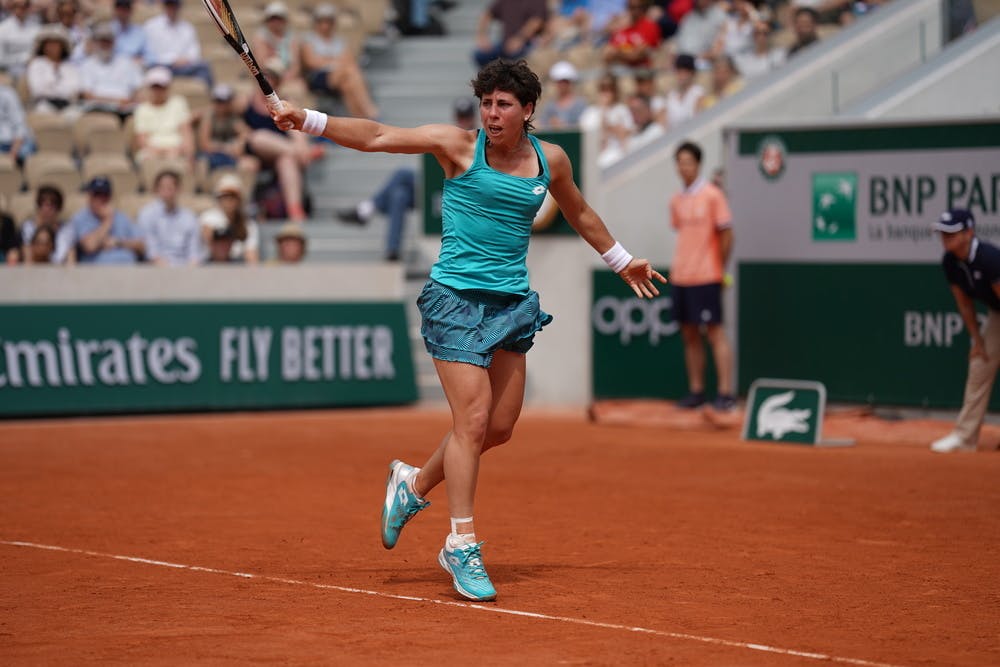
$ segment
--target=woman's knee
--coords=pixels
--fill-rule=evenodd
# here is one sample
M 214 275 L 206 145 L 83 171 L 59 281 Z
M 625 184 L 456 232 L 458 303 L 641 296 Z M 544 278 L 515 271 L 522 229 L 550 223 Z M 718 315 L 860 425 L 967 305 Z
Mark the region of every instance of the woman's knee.
M 491 427 L 487 430 L 483 448 L 484 451 L 507 443 L 512 438 L 513 430 L 513 426 L 505 428 L 501 428 Z

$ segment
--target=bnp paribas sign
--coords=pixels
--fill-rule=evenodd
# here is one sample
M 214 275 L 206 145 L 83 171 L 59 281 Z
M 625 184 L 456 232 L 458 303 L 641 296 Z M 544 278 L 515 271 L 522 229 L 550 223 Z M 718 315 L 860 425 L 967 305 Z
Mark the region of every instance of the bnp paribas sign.
M 727 173 L 731 201 L 742 226 L 754 233 L 739 235 L 740 258 L 792 255 L 799 259 L 925 261 L 938 252 L 941 246 L 930 225 L 942 211 L 956 207 L 969 208 L 976 216 L 981 237 L 1000 241 L 1000 123 L 993 121 L 969 123 L 862 126 L 737 131 L 730 143 Z

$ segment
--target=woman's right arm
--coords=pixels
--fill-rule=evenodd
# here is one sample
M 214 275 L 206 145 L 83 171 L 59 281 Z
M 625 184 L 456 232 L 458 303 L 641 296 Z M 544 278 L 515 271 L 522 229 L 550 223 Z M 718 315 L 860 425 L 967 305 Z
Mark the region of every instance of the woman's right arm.
M 474 134 L 452 125 L 434 124 L 411 128 L 404 128 L 388 125 L 365 119 L 327 116 L 321 130 L 307 127 L 305 131 L 322 136 L 343 146 L 364 152 L 377 152 L 411 154 L 429 153 L 435 155 L 449 176 L 448 164 L 461 165 L 467 168 L 475 141 Z M 272 114 L 276 126 L 283 131 L 295 129 L 301 131 L 306 120 L 306 111 L 283 100 L 283 110 Z

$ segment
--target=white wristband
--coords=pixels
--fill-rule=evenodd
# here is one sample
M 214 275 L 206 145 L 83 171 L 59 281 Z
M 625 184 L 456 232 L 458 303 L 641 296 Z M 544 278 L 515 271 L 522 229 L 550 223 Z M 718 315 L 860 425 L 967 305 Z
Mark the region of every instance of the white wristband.
M 634 257 L 623 248 L 620 243 L 615 242 L 614 246 L 600 256 L 604 260 L 612 271 L 618 273 L 626 267 L 627 267 Z
M 310 109 L 304 109 L 306 116 L 302 126 L 302 131 L 308 134 L 316 136 L 320 136 L 324 134 L 326 128 L 328 117 L 325 113 Z

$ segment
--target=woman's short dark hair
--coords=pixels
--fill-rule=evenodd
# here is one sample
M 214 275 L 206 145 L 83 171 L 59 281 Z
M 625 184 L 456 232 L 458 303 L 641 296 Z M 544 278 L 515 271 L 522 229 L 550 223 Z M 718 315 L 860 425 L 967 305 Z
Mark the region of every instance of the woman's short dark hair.
M 675 160 L 677 160 L 683 152 L 687 152 L 691 154 L 695 161 L 700 164 L 702 160 L 702 149 L 696 144 L 689 141 L 685 141 L 679 145 L 675 151 Z
M 482 100 L 483 96 L 498 90 L 512 94 L 519 102 L 523 106 L 530 104 L 535 108 L 541 95 L 541 86 L 538 76 L 534 73 L 523 59 L 514 62 L 501 59 L 497 59 L 487 64 L 471 82 L 476 97 Z M 524 124 L 525 131 L 532 131 L 533 127 L 530 118 Z
M 36 207 L 40 207 L 42 203 L 45 199 L 52 199 L 56 208 L 61 211 L 63 207 L 64 201 L 63 195 L 60 189 L 51 185 L 41 185 L 37 191 L 35 201 Z

